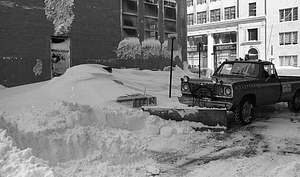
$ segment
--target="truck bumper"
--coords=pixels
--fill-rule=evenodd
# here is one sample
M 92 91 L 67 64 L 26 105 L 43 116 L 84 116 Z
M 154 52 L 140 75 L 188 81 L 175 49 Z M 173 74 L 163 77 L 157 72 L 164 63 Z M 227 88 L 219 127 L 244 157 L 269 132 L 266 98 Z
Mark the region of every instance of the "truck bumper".
M 229 110 L 231 109 L 233 104 L 230 102 L 216 101 L 206 100 L 198 99 L 196 100 L 195 98 L 187 96 L 180 96 L 182 97 L 178 97 L 179 102 L 183 104 L 185 104 L 191 106 L 195 106 L 211 108 L 227 108 L 225 109 Z

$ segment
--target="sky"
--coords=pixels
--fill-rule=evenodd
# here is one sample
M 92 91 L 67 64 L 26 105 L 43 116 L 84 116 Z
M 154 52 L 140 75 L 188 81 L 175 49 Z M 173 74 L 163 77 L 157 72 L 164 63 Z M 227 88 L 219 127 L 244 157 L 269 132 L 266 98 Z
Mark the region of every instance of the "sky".
M 235 125 L 232 121 L 233 113 L 228 113 L 230 127 L 227 132 L 195 131 L 194 127 L 201 127 L 203 124 L 185 121 L 177 122 L 163 119 L 143 111 L 139 108 L 132 108 L 125 104 L 116 103 L 118 97 L 139 93 L 151 95 L 157 97 L 157 107 L 187 108 L 176 100 L 180 93 L 180 78 L 186 75 L 193 77 L 198 77 L 198 75 L 179 68 L 175 68 L 172 79 L 171 99 L 169 96 L 169 88 L 170 72 L 130 69 L 113 69 L 111 73 L 104 69 L 102 65 L 85 64 L 69 68 L 64 75 L 48 81 L 9 88 L 0 87 L 0 177 L 26 177 L 105 176 L 118 176 L 122 177 L 163 176 L 207 177 L 212 176 L 286 176 L 291 177 L 300 176 L 300 162 L 299 158 L 300 150 L 300 123 L 298 114 L 290 113 L 287 109 L 286 102 L 258 109 L 255 114 L 257 118 L 252 124 L 242 127 Z M 285 67 L 277 69 L 280 75 L 300 75 L 300 68 Z

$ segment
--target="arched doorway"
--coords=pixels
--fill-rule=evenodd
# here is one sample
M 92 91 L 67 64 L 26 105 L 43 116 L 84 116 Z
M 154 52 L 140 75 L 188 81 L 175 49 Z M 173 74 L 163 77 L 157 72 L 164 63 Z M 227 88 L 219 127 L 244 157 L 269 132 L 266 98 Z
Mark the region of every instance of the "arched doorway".
M 251 48 L 248 52 L 249 60 L 257 60 L 258 58 L 258 53 L 257 49 L 253 48 Z

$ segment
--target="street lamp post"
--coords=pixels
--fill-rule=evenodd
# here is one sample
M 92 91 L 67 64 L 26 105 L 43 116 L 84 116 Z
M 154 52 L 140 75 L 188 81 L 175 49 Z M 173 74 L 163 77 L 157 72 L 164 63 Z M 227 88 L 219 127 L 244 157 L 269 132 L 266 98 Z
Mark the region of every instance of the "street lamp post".
M 170 78 L 169 93 L 169 98 L 171 98 L 171 94 L 172 82 L 172 74 L 173 58 L 173 50 L 177 50 L 178 48 L 178 42 L 176 38 L 177 38 L 177 33 L 173 34 L 169 34 L 168 37 L 169 38 L 168 43 L 168 50 L 171 51 L 171 56 L 170 71 Z

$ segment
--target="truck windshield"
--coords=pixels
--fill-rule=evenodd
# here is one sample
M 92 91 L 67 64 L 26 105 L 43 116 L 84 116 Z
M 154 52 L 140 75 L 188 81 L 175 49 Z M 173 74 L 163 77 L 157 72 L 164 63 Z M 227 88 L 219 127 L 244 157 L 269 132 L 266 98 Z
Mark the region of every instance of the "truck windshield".
M 227 63 L 222 65 L 217 72 L 218 75 L 239 75 L 243 76 L 258 77 L 259 75 L 259 64 L 251 63 L 240 63 L 236 62 L 238 63 Z

